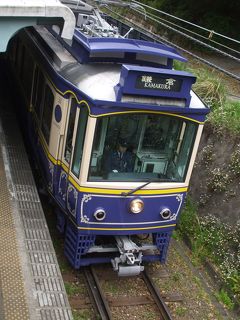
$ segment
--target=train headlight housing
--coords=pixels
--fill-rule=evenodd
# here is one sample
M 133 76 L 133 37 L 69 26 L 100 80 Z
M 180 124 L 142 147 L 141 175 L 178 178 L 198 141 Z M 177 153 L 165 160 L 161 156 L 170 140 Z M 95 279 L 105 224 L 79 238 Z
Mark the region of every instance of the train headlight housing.
M 106 213 L 104 209 L 100 208 L 101 209 L 97 209 L 94 213 L 94 216 L 96 220 L 101 221 L 103 221 L 106 217 Z
M 130 204 L 130 211 L 135 214 L 142 212 L 144 208 L 144 202 L 140 199 L 135 199 L 131 201 Z
M 160 215 L 164 220 L 166 220 L 170 218 L 171 214 L 171 210 L 167 208 L 163 208 L 165 209 L 161 210 Z

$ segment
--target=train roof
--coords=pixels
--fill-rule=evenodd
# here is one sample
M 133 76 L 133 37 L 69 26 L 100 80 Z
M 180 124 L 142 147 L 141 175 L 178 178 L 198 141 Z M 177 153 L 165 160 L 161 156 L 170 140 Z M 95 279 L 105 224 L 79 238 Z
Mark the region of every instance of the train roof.
M 76 57 L 78 61 L 83 62 L 96 61 L 97 58 L 115 58 L 123 59 L 126 55 L 129 60 L 129 55 L 133 54 L 135 60 L 142 60 L 146 62 L 144 63 L 151 62 L 157 64 L 163 64 L 167 65 L 166 59 L 169 60 L 177 60 L 185 62 L 188 61 L 182 56 L 173 48 L 162 44 L 140 40 L 129 39 L 121 38 L 110 38 L 90 37 L 85 35 L 77 29 L 75 30 L 73 48 L 77 48 L 79 49 L 84 48 L 85 52 L 85 56 Z M 72 48 L 68 48 L 73 52 Z
M 56 41 L 60 42 L 63 47 L 70 52 L 75 59 L 81 63 L 104 62 L 129 63 L 130 60 L 132 64 L 155 66 L 159 66 L 170 69 L 173 65 L 173 59 L 184 62 L 188 61 L 173 48 L 166 45 L 142 40 L 138 40 L 121 38 L 107 38 L 89 37 L 82 33 L 79 29 L 75 29 L 73 40 L 71 44 L 63 40 L 55 31 L 50 28 L 46 29 L 38 26 L 34 28 L 41 37 L 41 38 L 45 40 L 49 47 L 52 47 L 53 38 L 50 42 L 47 32 L 53 33 Z
M 166 67 L 158 66 L 143 66 L 131 64 L 132 58 L 129 63 L 90 62 L 86 63 L 80 63 L 55 36 L 44 27 L 36 26 L 30 32 L 38 42 L 38 46 L 44 51 L 44 55 L 48 55 L 48 59 L 57 72 L 61 76 L 93 101 L 104 104 L 104 102 L 115 103 L 129 103 L 133 106 L 148 105 L 154 108 L 161 106 L 165 107 L 172 106 L 183 109 L 189 108 L 197 112 L 197 109 L 202 112 L 206 113 L 208 108 L 196 95 L 190 88 L 196 79 L 192 74 L 185 72 L 173 70 Z M 104 48 L 104 44 L 107 43 L 109 48 L 115 43 L 114 39 L 101 39 L 104 41 L 99 41 L 99 39 L 86 39 L 83 37 L 87 42 L 83 42 L 82 47 L 87 46 L 90 53 L 95 50 L 100 53 Z M 140 51 L 144 49 L 145 43 L 150 53 L 150 47 L 155 48 L 158 53 L 164 51 L 165 46 L 158 45 L 153 43 L 140 42 L 143 47 L 140 46 L 138 41 L 128 41 L 128 39 L 121 39 L 118 44 L 126 42 L 125 47 L 138 46 Z M 168 53 L 172 58 L 175 54 L 175 50 L 169 50 Z M 160 88 L 167 90 L 156 90 Z M 146 83 L 150 80 L 151 83 Z M 168 82 L 168 87 L 165 86 Z
M 117 90 L 121 78 L 122 68 L 124 66 L 117 64 L 81 64 L 76 62 L 68 65 L 61 69 L 59 72 L 63 77 L 88 96 L 93 100 L 117 102 L 118 98 Z M 155 91 L 150 90 L 151 95 L 141 94 L 133 90 L 124 94 L 124 91 L 120 97 L 120 102 L 139 103 L 160 106 L 169 106 L 186 107 L 186 100 L 184 96 L 180 97 L 174 97 L 173 93 L 171 92 L 172 99 L 167 96 L 160 96 L 155 93 Z M 189 108 L 196 109 L 206 109 L 206 106 L 192 90 L 190 91 Z M 172 74 L 183 76 L 190 76 L 190 74 L 188 73 L 171 70 L 166 71 L 172 71 Z

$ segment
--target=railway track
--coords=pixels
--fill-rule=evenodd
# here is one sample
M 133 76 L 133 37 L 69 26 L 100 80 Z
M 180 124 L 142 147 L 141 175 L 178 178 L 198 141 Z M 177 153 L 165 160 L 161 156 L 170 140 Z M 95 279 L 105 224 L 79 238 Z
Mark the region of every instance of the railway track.
M 89 267 L 85 267 L 84 272 L 87 285 L 88 292 L 92 302 L 95 308 L 95 310 L 99 315 L 102 320 L 112 320 L 110 308 L 107 300 L 102 290 L 96 273 L 94 269 L 95 268 L 91 266 Z
M 158 289 L 155 285 L 152 278 L 149 275 L 145 270 L 141 275 L 153 299 L 156 304 L 161 316 L 163 320 L 172 320 L 171 314 L 170 313 L 163 299 L 160 294 L 159 290 Z
M 129 296 L 112 298 L 107 297 L 102 288 L 99 276 L 97 275 L 97 271 L 95 267 L 91 266 L 92 267 L 85 267 L 84 272 L 85 277 L 90 299 L 93 306 L 96 312 L 100 317 L 100 319 L 107 320 L 113 319 L 111 308 L 116 307 L 120 308 L 123 307 L 136 307 L 140 305 L 151 305 L 155 310 L 156 315 L 159 320 L 171 320 L 173 319 L 158 289 L 155 285 L 150 275 L 147 271 L 142 272 L 140 276 L 144 283 L 150 295 L 151 296 L 133 297 L 135 296 L 127 297 Z M 128 278 L 124 278 L 126 282 Z M 121 281 L 123 280 L 121 277 Z

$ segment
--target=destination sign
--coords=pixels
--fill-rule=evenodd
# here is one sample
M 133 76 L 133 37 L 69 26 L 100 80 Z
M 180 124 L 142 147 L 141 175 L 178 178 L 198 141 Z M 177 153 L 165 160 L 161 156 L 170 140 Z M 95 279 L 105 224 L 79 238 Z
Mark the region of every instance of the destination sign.
M 181 89 L 183 79 L 177 79 L 170 77 L 172 76 L 167 76 L 152 74 L 143 74 L 138 76 L 137 77 L 135 85 L 135 88 L 140 89 L 152 89 L 154 90 L 179 92 Z

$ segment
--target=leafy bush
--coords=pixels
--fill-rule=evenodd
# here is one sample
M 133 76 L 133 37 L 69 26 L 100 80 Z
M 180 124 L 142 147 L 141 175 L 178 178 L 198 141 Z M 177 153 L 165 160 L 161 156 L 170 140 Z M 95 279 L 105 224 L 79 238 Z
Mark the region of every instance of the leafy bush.
M 220 132 L 226 129 L 235 134 L 238 134 L 240 131 L 240 102 L 227 100 L 225 104 L 222 106 L 217 106 L 210 114 L 208 119 L 210 123 L 212 123 L 218 132 Z
M 220 168 L 214 168 L 210 173 L 210 175 L 207 181 L 207 186 L 209 190 L 210 191 L 215 192 L 219 192 L 226 191 L 231 181 L 229 174 L 225 172 Z
M 216 294 L 217 299 L 221 302 L 228 307 L 228 309 L 232 310 L 234 306 L 234 304 L 228 294 L 224 289 L 221 289 L 219 293 Z
M 193 87 L 194 90 L 212 110 L 222 108 L 224 107 L 226 99 L 226 89 L 222 82 L 220 80 L 219 82 L 219 77 L 215 73 L 211 72 L 207 69 L 200 68 L 192 69 L 192 73 L 197 77 L 197 80 Z
M 196 216 L 197 207 L 193 202 L 190 197 L 188 197 L 186 202 L 185 209 L 181 212 L 181 217 L 178 223 L 178 230 L 182 236 L 187 236 L 191 238 L 189 239 L 194 239 L 195 235 L 196 231 L 197 232 L 201 230 L 197 230 L 199 226 L 199 223 L 197 215 Z
M 227 91 L 225 86 L 221 80 L 216 72 L 211 72 L 209 69 L 199 68 L 199 65 L 191 69 L 182 63 L 176 62 L 174 65 L 175 69 L 185 71 L 189 71 L 197 77 L 197 81 L 193 86 L 193 90 L 197 93 L 208 107 L 210 107 L 211 111 L 208 117 L 208 121 L 212 124 L 216 132 L 220 133 L 226 130 L 234 134 L 240 134 L 240 102 L 228 99 L 226 93 Z
M 240 173 L 240 144 L 238 144 L 236 149 L 231 156 L 229 167 L 230 172 L 236 177 L 239 177 Z
M 178 225 L 178 233 L 184 238 L 189 238 L 192 246 L 193 257 L 194 261 L 198 261 L 200 262 L 207 258 L 213 262 L 217 267 L 227 288 L 230 288 L 234 296 L 240 301 L 240 224 L 233 226 L 222 223 L 222 221 L 216 217 L 209 214 L 203 217 L 198 217 L 197 212 L 197 207 L 190 198 L 187 200 L 186 206 L 181 215 L 180 221 Z

